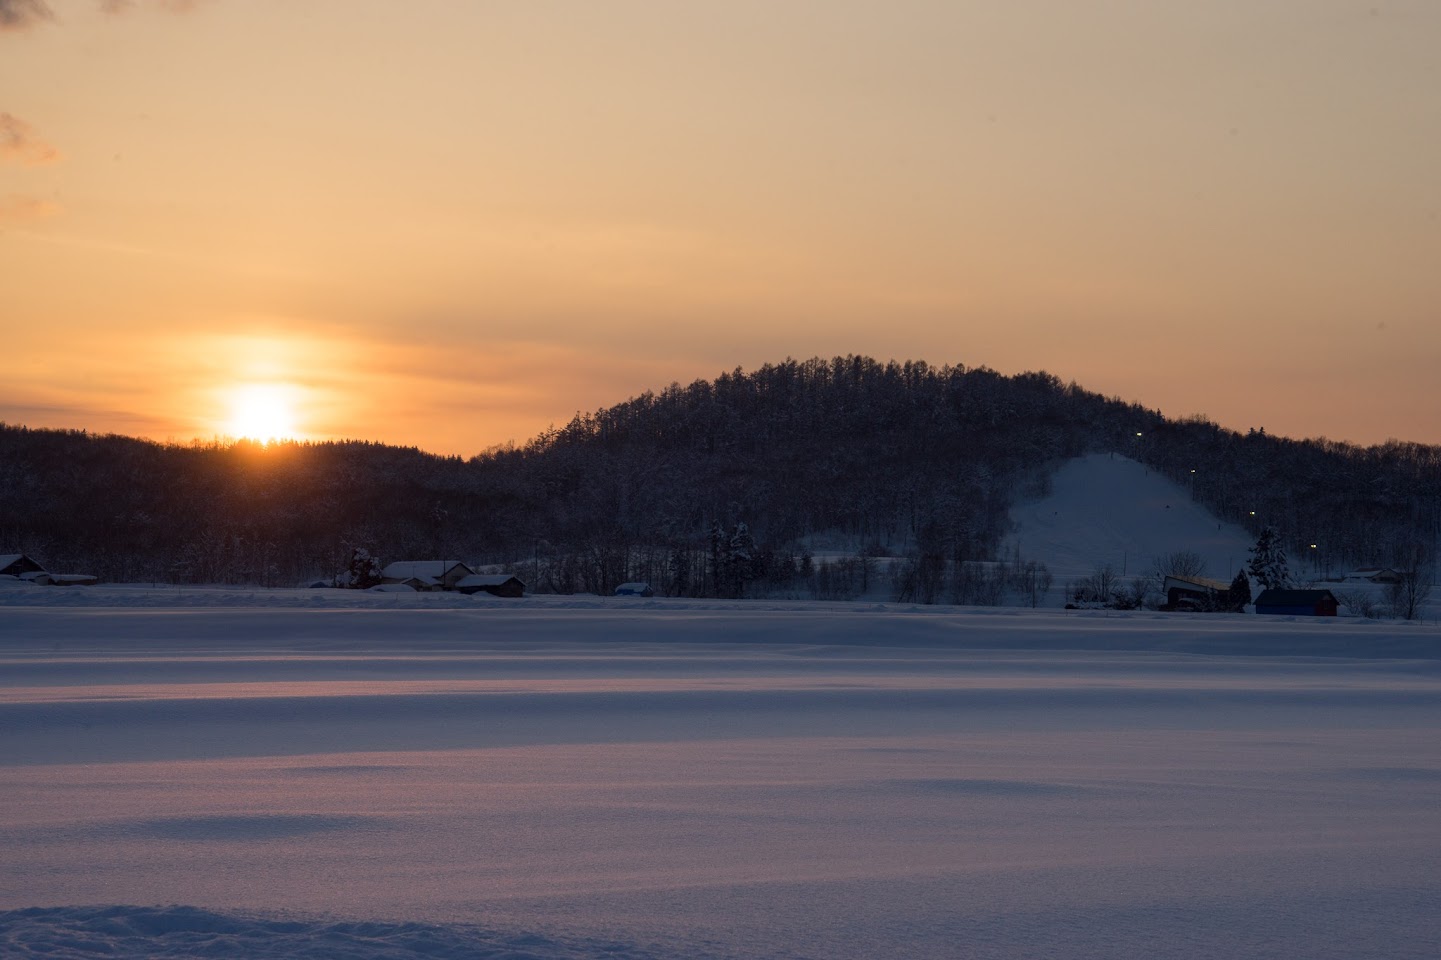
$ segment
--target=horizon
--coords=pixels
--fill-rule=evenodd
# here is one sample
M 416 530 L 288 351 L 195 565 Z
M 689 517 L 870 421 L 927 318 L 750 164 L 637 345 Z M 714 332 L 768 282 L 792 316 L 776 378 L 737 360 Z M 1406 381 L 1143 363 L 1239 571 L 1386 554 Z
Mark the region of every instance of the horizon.
M 467 457 L 664 386 L 802 356 L 911 357 L 1013 374 L 1039 370 L 1178 419 L 1200 415 L 1227 429 L 1373 445 L 1392 440 L 1441 445 L 1437 250 L 1441 248 L 1441 133 L 1423 91 L 1441 89 L 1440 7 L 1420 1 L 1282 0 L 1258 9 L 1234 0 L 1192 8 L 1130 2 L 1096 11 L 1056 0 L 999 5 L 913 0 L 890 4 L 623 2 L 471 7 L 434 0 L 398 7 L 313 0 L 302 11 L 267 0 L 0 0 L 0 244 L 10 369 L 0 422 L 183 442 L 217 437 L 359 439 Z
M 247 443 L 262 447 L 289 444 L 363 443 L 413 449 L 430 456 L 472 458 L 488 454 L 498 449 L 523 447 L 539 438 L 545 431 L 561 427 L 575 417 L 597 413 L 625 403 L 648 392 L 658 394 L 673 384 L 688 385 L 679 381 L 673 381 L 665 386 L 642 391 L 599 407 L 577 411 L 564 421 L 556 421 L 532 435 L 522 438 L 512 438 L 475 450 L 438 450 L 401 439 L 382 439 L 360 436 L 332 436 L 213 434 L 209 436 L 156 437 L 67 425 L 47 426 L 7 421 L 0 417 L 0 426 L 33 430 L 48 430 L 80 432 L 94 436 L 115 436 L 175 447 L 205 446 L 214 444 L 231 447 Z M 1264 425 L 1255 425 L 1248 428 L 1272 437 L 1303 442 L 1339 442 L 1362 449 L 1395 443 L 1437 446 L 1441 444 L 1394 437 L 1372 443 L 1360 443 L 1324 436 L 1292 436 L 1273 431 Z M 1203 414 L 1194 413 L 1178 416 L 1140 404 L 1149 411 L 1157 413 L 1170 422 L 1199 418 L 1237 435 L 1248 431 L 1221 424 Z M 1052 375 L 1064 383 L 1072 383 L 1047 370 L 1029 370 L 1011 374 L 1000 374 L 1007 378 L 1028 374 Z M 719 375 L 735 372 L 724 369 L 711 377 L 696 378 L 712 384 Z M 876 362 L 905 364 L 919 361 L 895 359 Z M 1075 383 L 1081 389 L 1096 395 L 1105 396 L 1081 383 Z M 755 368 L 740 368 L 744 374 L 754 373 L 763 364 Z M 967 372 L 992 368 L 964 366 Z M 787 357 L 783 362 L 807 362 L 801 359 Z M 1132 405 L 1136 401 L 1106 396 Z M 927 362 L 933 370 L 946 366 Z

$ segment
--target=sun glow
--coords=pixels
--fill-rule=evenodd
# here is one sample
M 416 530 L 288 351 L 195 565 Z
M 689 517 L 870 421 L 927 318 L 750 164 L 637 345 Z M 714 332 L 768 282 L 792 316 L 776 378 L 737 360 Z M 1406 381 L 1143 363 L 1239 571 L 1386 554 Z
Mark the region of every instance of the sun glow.
M 293 404 L 293 389 L 280 384 L 251 384 L 234 389 L 230 395 L 231 416 L 226 431 L 231 436 L 268 443 L 297 437 Z

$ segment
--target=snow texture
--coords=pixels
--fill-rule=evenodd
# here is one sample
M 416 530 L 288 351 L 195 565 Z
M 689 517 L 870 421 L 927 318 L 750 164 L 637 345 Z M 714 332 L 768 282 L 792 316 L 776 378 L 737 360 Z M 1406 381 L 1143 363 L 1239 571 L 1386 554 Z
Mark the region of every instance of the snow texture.
M 507 934 L 465 925 L 320 920 L 289 916 L 258 916 L 180 906 L 159 907 L 110 906 L 106 907 L 31 908 L 0 913 L 0 953 L 14 959 L 117 956 L 183 960 L 198 957 L 264 960 L 270 958 L 324 957 L 330 960 L 406 960 L 412 958 L 483 960 L 564 960 L 603 957 L 615 960 L 646 960 L 654 955 L 620 943 L 604 941 L 557 941 L 530 934 Z
M 86 592 L 16 587 L 0 605 L 0 911 L 0 953 L 25 957 L 309 956 L 710 957 L 1430 957 L 1441 934 L 1441 639 L 1435 626 L 1337 619 L 1093 614 L 793 603 L 425 599 L 340 591 L 187 591 L 98 587 Z

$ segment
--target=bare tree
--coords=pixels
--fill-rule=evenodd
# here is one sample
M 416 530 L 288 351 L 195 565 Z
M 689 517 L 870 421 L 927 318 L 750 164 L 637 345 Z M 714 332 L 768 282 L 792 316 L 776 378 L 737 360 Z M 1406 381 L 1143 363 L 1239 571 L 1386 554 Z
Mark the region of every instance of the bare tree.
M 1196 552 L 1189 550 L 1180 550 L 1156 559 L 1154 576 L 1159 583 L 1169 576 L 1188 578 L 1203 576 L 1206 571 L 1206 560 Z
M 1353 588 L 1349 589 L 1338 589 L 1333 591 L 1339 603 L 1347 608 L 1353 615 L 1369 619 L 1374 618 L 1376 614 L 1376 597 L 1371 591 L 1365 588 Z
M 1399 579 L 1387 586 L 1387 597 L 1393 617 L 1408 620 L 1419 619 L 1421 609 L 1429 598 L 1434 578 L 1434 567 L 1431 554 L 1421 543 L 1413 541 L 1404 545 L 1396 553 L 1398 562 L 1395 569 Z

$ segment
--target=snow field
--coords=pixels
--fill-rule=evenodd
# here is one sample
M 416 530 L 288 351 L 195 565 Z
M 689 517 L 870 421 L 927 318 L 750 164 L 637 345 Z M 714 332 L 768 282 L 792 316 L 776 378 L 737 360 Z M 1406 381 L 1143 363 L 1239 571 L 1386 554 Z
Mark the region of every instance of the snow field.
M 256 594 L 126 592 L 101 590 L 67 604 L 0 606 L 0 952 L 20 957 L 139 956 L 560 957 L 1425 957 L 1441 935 L 1441 631 L 1428 625 L 1233 616 L 1195 617 L 895 608 L 882 605 L 510 602 L 392 606 L 388 597 L 305 606 Z

